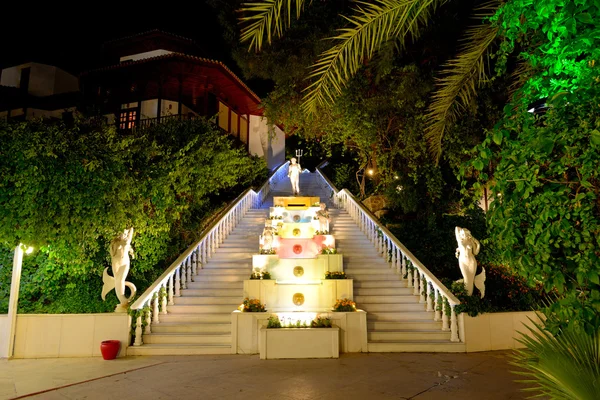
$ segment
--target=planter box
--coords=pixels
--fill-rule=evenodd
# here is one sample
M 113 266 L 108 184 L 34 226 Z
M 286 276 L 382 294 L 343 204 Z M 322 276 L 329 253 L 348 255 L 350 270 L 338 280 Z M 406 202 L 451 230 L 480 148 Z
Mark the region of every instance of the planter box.
M 339 352 L 368 352 L 367 343 L 367 327 L 366 312 L 361 310 L 354 312 L 329 312 L 317 313 L 322 317 L 327 317 L 331 318 L 334 325 L 338 328 L 339 336 Z M 267 326 L 268 319 L 272 314 L 271 312 L 261 313 L 245 313 L 236 310 L 232 314 L 232 353 L 241 354 L 260 354 L 259 345 L 260 329 Z M 294 328 L 280 328 L 287 330 Z
M 1 314 L 0 317 L 0 358 L 6 358 L 8 355 L 8 341 L 10 333 L 8 331 L 9 320 L 7 314 Z
M 329 328 L 291 328 L 269 329 L 264 327 L 260 329 L 260 359 L 319 358 L 339 358 L 339 328 L 335 327 Z
M 530 332 L 527 326 L 531 326 L 529 318 L 536 322 L 541 322 L 535 312 L 531 311 L 524 312 L 506 312 L 481 314 L 475 317 L 471 317 L 465 314 L 462 317 L 464 325 L 466 352 L 472 352 L 513 349 L 518 348 L 525 347 L 515 339 L 522 337 L 518 332 L 526 333 Z

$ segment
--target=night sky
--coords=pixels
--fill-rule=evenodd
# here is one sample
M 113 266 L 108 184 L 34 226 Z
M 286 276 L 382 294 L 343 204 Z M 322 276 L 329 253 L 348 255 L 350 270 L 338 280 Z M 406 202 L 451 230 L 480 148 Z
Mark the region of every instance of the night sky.
M 158 29 L 183 36 L 194 40 L 206 50 L 204 56 L 222 61 L 238 74 L 238 68 L 231 59 L 226 43 L 222 37 L 221 29 L 214 10 L 209 6 L 198 0 L 190 3 L 161 2 L 156 5 L 150 2 L 142 3 L 144 11 L 140 12 L 140 7 L 125 6 L 120 8 L 109 2 L 83 2 L 75 3 L 71 6 L 59 6 L 55 3 L 40 7 L 31 3 L 20 2 L 20 6 L 3 6 L 2 19 L 0 31 L 3 42 L 0 46 L 0 68 L 31 61 L 46 63 L 58 66 L 74 74 L 102 65 L 107 63 L 102 59 L 102 44 L 106 41 L 154 29 Z M 194 7 L 187 7 L 183 4 L 190 4 Z

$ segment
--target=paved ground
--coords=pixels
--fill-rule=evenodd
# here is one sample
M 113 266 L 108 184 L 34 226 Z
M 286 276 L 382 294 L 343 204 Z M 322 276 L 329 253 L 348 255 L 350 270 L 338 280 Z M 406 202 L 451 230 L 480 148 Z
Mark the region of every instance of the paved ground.
M 77 359 L 13 360 L 0 362 L 0 399 L 7 399 L 25 396 L 29 399 L 122 399 L 126 400 L 143 399 L 295 399 L 413 399 L 418 400 L 441 399 L 466 400 L 524 399 L 526 394 L 519 391 L 523 386 L 513 381 L 519 377 L 509 372 L 515 369 L 507 364 L 509 351 L 463 354 L 386 353 L 345 354 L 338 360 L 261 360 L 256 356 L 227 355 L 223 356 L 151 357 L 130 357 L 109 361 L 98 358 Z

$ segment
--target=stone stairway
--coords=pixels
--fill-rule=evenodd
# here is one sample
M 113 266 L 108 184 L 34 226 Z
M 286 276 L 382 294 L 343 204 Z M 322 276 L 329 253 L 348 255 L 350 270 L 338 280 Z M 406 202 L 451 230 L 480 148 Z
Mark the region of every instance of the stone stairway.
M 258 237 L 262 232 L 269 208 L 273 203 L 273 196 L 290 196 L 292 186 L 287 179 L 273 187 L 262 208 L 249 210 L 244 217 L 206 263 L 181 292 L 181 296 L 174 298 L 174 305 L 167 306 L 167 314 L 160 315 L 160 323 L 151 325 L 152 333 L 143 335 L 143 346 L 128 347 L 128 355 L 168 355 L 231 354 L 231 313 L 243 302 L 243 281 L 249 278 L 252 270 L 252 254 L 258 253 Z M 320 181 L 315 173 L 301 173 L 300 178 L 301 195 L 318 196 L 327 204 L 333 220 L 331 227 L 339 252 L 343 254 L 345 272 L 354 282 L 354 298 L 358 308 L 367 311 L 368 325 L 368 352 L 400 352 L 415 351 L 464 352 L 464 344 L 450 342 L 450 332 L 441 331 L 441 322 L 433 322 L 433 312 L 427 312 L 425 304 L 419 303 L 419 296 L 413 295 L 413 288 L 408 288 L 406 281 L 393 271 L 345 210 L 333 208 L 331 189 Z

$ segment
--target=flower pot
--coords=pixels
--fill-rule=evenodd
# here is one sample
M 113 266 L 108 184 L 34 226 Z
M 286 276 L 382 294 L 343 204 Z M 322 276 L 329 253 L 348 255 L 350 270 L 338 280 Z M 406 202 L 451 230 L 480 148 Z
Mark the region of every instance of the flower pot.
M 119 340 L 107 340 L 101 342 L 101 346 L 100 349 L 104 360 L 110 360 L 115 359 L 120 349 L 121 344 Z

